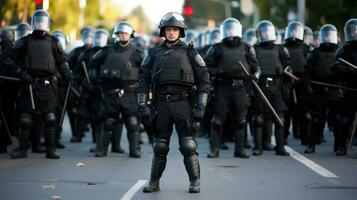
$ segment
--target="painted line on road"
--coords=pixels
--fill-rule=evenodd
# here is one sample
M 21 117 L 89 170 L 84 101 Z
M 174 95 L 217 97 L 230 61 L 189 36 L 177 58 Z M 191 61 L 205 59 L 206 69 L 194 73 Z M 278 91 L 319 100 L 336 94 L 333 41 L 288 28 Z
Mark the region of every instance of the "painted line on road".
M 299 153 L 293 149 L 289 146 L 285 145 L 285 149 L 289 152 L 291 157 L 303 164 L 320 175 L 326 178 L 338 178 L 338 176 L 330 171 L 321 166 L 309 159 Z M 271 140 L 273 145 L 276 145 L 275 139 L 273 135 Z
M 132 186 L 124 195 L 121 199 L 122 200 L 131 200 L 132 198 L 135 194 L 147 181 L 148 180 L 138 180 L 137 183 Z

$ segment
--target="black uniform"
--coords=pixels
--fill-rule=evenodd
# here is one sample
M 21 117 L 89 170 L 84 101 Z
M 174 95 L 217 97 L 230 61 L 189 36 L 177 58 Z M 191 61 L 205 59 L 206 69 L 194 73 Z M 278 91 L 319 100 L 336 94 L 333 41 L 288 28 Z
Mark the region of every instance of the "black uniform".
M 300 137 L 301 142 L 304 146 L 307 144 L 308 134 L 309 119 L 307 114 L 308 112 L 306 94 L 305 86 L 299 82 L 293 82 L 284 78 L 284 85 L 289 91 L 284 98 L 288 108 L 284 113 L 285 117 L 285 123 L 284 128 L 285 138 L 287 138 L 289 134 L 290 123 L 292 119 L 293 132 L 294 137 Z M 287 39 L 284 45 L 288 50 L 290 54 L 290 60 L 292 72 L 295 76 L 300 77 L 303 75 L 307 56 L 311 48 L 302 41 L 298 40 Z
M 103 96 L 102 105 L 98 113 L 99 117 L 104 124 L 104 132 L 101 133 L 100 140 L 100 146 L 95 156 L 106 156 L 110 138 L 110 132 L 114 132 L 115 124 L 120 123 L 120 113 L 127 129 L 127 135 L 129 143 L 129 155 L 132 157 L 140 157 L 139 134 L 140 123 L 137 117 L 137 104 L 136 97 L 138 85 L 139 69 L 144 54 L 129 43 L 125 47 L 119 42 L 113 45 L 105 47 L 95 54 L 89 68 L 93 68 L 100 67 L 99 74 L 101 86 L 101 91 Z
M 284 46 L 276 45 L 272 42 L 265 42 L 254 46 L 256 53 L 259 65 L 261 69 L 261 75 L 259 79 L 258 84 L 270 102 L 282 121 L 284 121 L 283 114 L 287 107 L 282 97 L 282 76 L 284 68 L 289 65 L 289 60 L 290 56 L 288 51 Z M 264 104 L 264 103 L 261 97 L 256 97 L 253 104 L 254 106 L 252 109 L 253 114 L 252 121 L 254 125 L 254 133 L 255 145 L 253 155 L 262 155 L 262 127 L 265 121 L 271 121 L 271 114 Z M 276 124 L 275 129 L 276 146 L 275 148 L 276 154 L 281 155 L 288 155 L 284 148 L 284 136 L 283 129 Z M 268 140 L 270 139 L 268 135 Z
M 327 118 L 327 111 L 334 117 L 332 121 L 335 128 L 336 122 L 336 117 L 337 102 L 339 95 L 339 90 L 337 89 L 320 86 L 311 84 L 307 86 L 308 96 L 308 105 L 311 116 L 311 121 L 309 130 L 308 134 L 308 149 L 306 149 L 305 153 L 313 153 L 315 150 L 315 144 L 321 144 L 321 139 Z M 338 48 L 338 44 L 324 43 L 319 47 L 315 49 L 309 54 L 305 68 L 305 72 L 303 76 L 305 79 L 310 80 L 332 83 L 336 83 L 336 79 L 330 68 L 333 63 L 335 58 L 335 54 Z M 335 138 L 337 134 L 334 132 Z
M 64 77 L 72 77 L 71 71 L 69 69 L 63 49 L 57 39 L 51 36 L 46 33 L 34 31 L 35 32 L 16 41 L 10 51 L 9 56 L 6 60 L 6 63 L 9 67 L 10 73 L 11 73 L 23 80 L 24 83 L 21 88 L 21 92 L 18 104 L 20 115 L 19 123 L 20 129 L 19 139 L 20 141 L 20 147 L 11 154 L 13 158 L 27 157 L 27 149 L 29 133 L 29 129 L 33 123 L 32 114 L 35 112 L 40 112 L 42 120 L 45 126 L 46 158 L 60 158 L 55 152 L 56 120 L 55 110 L 57 106 L 56 85 L 53 80 L 57 69 Z M 30 87 L 32 87 L 35 106 L 35 110 L 33 110 L 30 96 Z M 18 61 L 27 64 L 19 66 Z
M 82 97 L 82 89 L 83 89 L 81 84 L 83 80 L 84 76 L 79 76 L 76 82 L 72 83 L 72 87 L 79 93 L 79 97 L 73 92 L 71 92 L 68 101 L 67 109 L 71 128 L 72 135 L 71 142 L 80 142 L 84 134 L 84 128 L 85 124 L 83 119 L 85 118 L 86 113 L 84 100 Z M 69 59 L 68 63 L 70 68 L 75 72 L 80 69 L 78 62 L 79 56 L 86 50 L 91 48 L 91 45 L 84 45 L 76 48 L 69 53 Z M 81 75 L 84 72 L 81 70 Z
M 166 165 L 166 157 L 169 151 L 170 138 L 172 133 L 174 123 L 178 134 L 180 147 L 180 152 L 183 154 L 185 167 L 190 179 L 191 185 L 199 186 L 200 169 L 196 151 L 197 145 L 194 139 L 191 129 L 191 118 L 192 111 L 190 101 L 190 97 L 193 85 L 196 85 L 196 94 L 208 94 L 210 86 L 209 76 L 203 60 L 192 46 L 188 46 L 183 42 L 179 40 L 173 44 L 169 44 L 166 40 L 163 44 L 150 50 L 142 65 L 140 74 L 139 89 L 139 94 L 147 94 L 151 87 L 154 92 L 155 106 L 157 114 L 154 124 L 156 137 L 153 147 L 154 155 L 152 165 L 150 182 L 148 188 L 144 188 L 144 192 L 152 192 L 151 188 L 155 186 L 158 190 L 158 184 Z M 196 115 L 193 111 L 193 120 L 200 120 L 194 117 L 203 118 L 204 107 L 200 115 Z M 195 110 L 199 112 L 198 106 L 204 106 L 196 103 Z
M 246 90 L 246 80 L 250 77 L 247 77 L 238 62 L 242 62 L 249 72 L 253 74 L 260 71 L 258 65 L 254 48 L 250 47 L 244 43 L 241 42 L 239 38 L 233 38 L 233 40 L 226 39 L 219 43 L 212 46 L 205 57 L 205 61 L 210 74 L 214 79 L 215 92 L 214 103 L 214 113 L 211 122 L 211 129 L 210 140 L 211 152 L 207 157 L 218 157 L 222 129 L 227 117 L 228 112 L 232 113 L 232 124 L 235 137 L 236 146 L 235 147 L 235 157 L 249 157 L 244 151 L 243 145 L 244 141 L 244 130 L 246 122 L 246 117 L 249 104 L 249 101 Z
M 356 102 L 357 96 L 357 92 L 345 91 L 344 90 L 343 97 L 339 99 L 338 105 L 337 118 L 338 122 L 337 131 L 337 150 L 336 155 L 345 155 L 347 151 L 346 147 L 347 137 L 351 127 L 354 116 L 357 110 L 357 106 Z M 337 51 L 335 59 L 336 61 L 331 69 L 337 77 L 339 82 L 347 87 L 356 88 L 357 84 L 357 70 L 339 61 L 338 62 L 338 58 L 342 58 L 356 66 L 357 64 L 357 41 L 348 41 Z

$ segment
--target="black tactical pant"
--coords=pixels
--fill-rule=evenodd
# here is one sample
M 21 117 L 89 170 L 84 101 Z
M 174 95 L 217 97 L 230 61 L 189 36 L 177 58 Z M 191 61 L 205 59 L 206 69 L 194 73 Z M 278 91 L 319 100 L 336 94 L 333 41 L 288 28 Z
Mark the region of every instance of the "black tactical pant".
M 137 109 L 138 109 L 135 92 L 130 92 L 119 89 L 108 91 L 104 91 L 104 97 L 102 100 L 102 105 L 99 111 L 98 115 L 102 122 L 104 127 L 104 131 L 100 133 L 99 140 L 100 146 L 96 148 L 98 148 L 97 156 L 105 156 L 106 154 L 112 133 L 116 131 L 115 127 L 120 123 L 124 122 L 127 130 L 127 136 L 129 143 L 129 153 L 131 157 L 139 157 L 139 133 L 140 127 L 139 120 L 137 116 Z
M 223 126 L 227 119 L 229 113 L 231 113 L 232 119 L 232 126 L 235 138 L 236 146 L 235 152 L 243 153 L 244 143 L 244 130 L 246 122 L 246 118 L 248 110 L 249 103 L 249 99 L 246 92 L 246 88 L 242 80 L 241 82 L 242 84 L 238 86 L 232 85 L 218 85 L 216 88 L 216 95 L 213 101 L 214 107 L 214 113 L 211 122 L 210 144 L 212 157 L 218 156 L 222 134 Z
M 264 133 L 268 133 L 272 132 L 272 126 L 265 122 L 268 121 L 272 121 L 275 125 L 275 130 L 274 128 L 276 143 L 276 151 L 283 151 L 284 145 L 284 136 L 283 127 L 279 127 L 279 126 L 273 118 L 271 113 L 261 97 L 257 96 L 254 100 L 252 108 L 252 121 L 254 128 L 254 133 L 253 138 L 254 136 L 255 149 L 261 151 L 263 143 L 265 138 L 265 143 L 270 140 L 270 135 L 263 136 L 263 128 L 265 129 Z M 278 115 L 280 120 L 284 122 L 283 114 L 287 107 L 282 97 L 281 92 L 281 88 L 279 84 L 275 80 L 267 84 L 262 80 L 259 85 L 265 95 Z M 267 127 L 262 127 L 265 125 Z
M 188 98 L 175 101 L 166 100 L 160 100 L 156 98 L 155 106 L 157 113 L 155 121 L 155 138 L 153 147 L 154 155 L 152 163 L 150 183 L 157 183 L 161 177 L 166 166 L 167 158 L 166 158 L 169 151 L 169 146 L 174 124 L 179 138 L 180 150 L 181 153 L 184 157 L 184 162 L 186 170 L 189 176 L 190 182 L 200 179 L 200 169 L 196 149 L 197 149 L 197 145 L 193 137 L 193 133 L 191 130 L 191 121 L 190 123 L 192 109 Z
M 318 93 L 314 92 L 316 93 L 311 94 L 309 98 L 309 105 L 310 109 L 311 121 L 309 125 L 308 140 L 308 144 L 311 145 L 320 144 L 324 129 L 327 119 L 327 113 L 328 113 L 332 116 L 331 122 L 333 127 L 337 127 L 337 117 L 336 119 L 337 105 L 338 101 L 336 100 L 331 99 L 327 93 Z M 335 130 L 332 132 L 334 133 L 334 137 L 337 138 L 337 134 Z
M 34 117 L 35 112 L 40 114 L 39 122 L 37 124 L 43 123 L 44 127 L 44 132 L 46 147 L 47 152 L 51 151 L 51 152 L 55 151 L 56 127 L 57 126 L 56 121 L 57 120 L 55 115 L 57 107 L 57 85 L 53 82 L 51 78 L 46 79 L 34 79 L 32 86 L 33 94 L 33 98 L 35 105 L 35 110 L 33 110 L 31 100 L 29 85 L 23 85 L 21 89 L 21 94 L 18 103 L 20 115 L 19 123 L 20 129 L 19 136 L 20 140 L 20 148 L 24 149 L 27 148 L 30 135 L 30 130 L 33 125 L 36 125 Z M 35 137 L 39 137 L 38 132 L 42 129 L 35 128 L 36 133 Z

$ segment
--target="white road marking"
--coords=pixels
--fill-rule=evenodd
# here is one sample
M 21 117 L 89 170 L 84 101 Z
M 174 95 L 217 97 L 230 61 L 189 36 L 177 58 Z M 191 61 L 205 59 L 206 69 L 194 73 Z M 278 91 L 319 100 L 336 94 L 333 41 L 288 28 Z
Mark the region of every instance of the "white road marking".
M 320 175 L 326 178 L 338 178 L 338 176 L 330 171 L 321 166 L 309 159 L 297 152 L 289 146 L 286 145 L 285 148 L 290 154 L 291 157 L 303 164 L 307 167 L 314 171 Z M 273 145 L 276 145 L 275 137 L 273 135 L 271 139 Z
M 122 200 L 131 200 L 132 198 L 135 194 L 147 181 L 148 180 L 138 180 L 137 183 L 132 186 L 124 195 L 121 199 Z

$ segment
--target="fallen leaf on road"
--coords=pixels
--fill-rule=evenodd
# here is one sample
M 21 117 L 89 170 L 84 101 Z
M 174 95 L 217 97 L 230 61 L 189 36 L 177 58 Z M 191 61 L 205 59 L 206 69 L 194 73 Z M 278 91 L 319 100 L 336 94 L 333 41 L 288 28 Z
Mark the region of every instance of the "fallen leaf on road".
M 52 200 L 60 200 L 62 198 L 59 196 L 52 196 Z
M 84 163 L 80 162 L 79 162 L 75 165 L 78 167 L 84 167 Z

